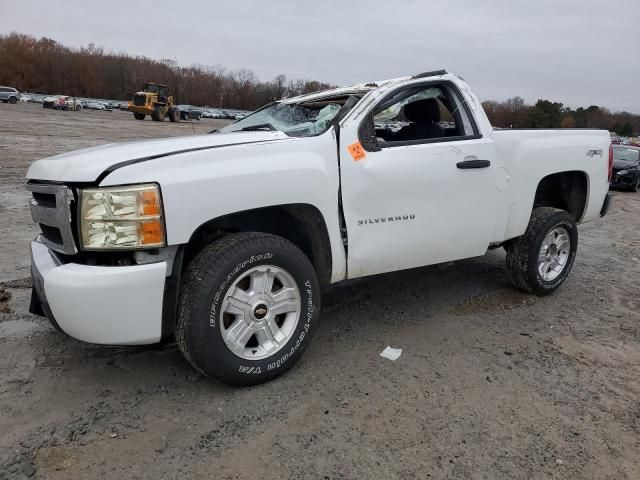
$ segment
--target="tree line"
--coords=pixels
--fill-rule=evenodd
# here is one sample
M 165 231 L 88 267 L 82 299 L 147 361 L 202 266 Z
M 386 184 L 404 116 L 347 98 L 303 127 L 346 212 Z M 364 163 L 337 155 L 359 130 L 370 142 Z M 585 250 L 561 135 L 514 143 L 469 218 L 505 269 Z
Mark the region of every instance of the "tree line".
M 491 100 L 483 102 L 483 106 L 492 123 L 495 127 L 508 128 L 592 128 L 605 129 L 612 131 L 621 136 L 634 136 L 640 134 L 640 115 L 636 115 L 626 112 L 612 112 L 603 107 L 594 105 L 572 109 L 560 103 L 540 98 L 534 105 L 527 105 L 521 97 L 514 97 L 501 102 Z
M 21 91 L 121 100 L 129 100 L 147 81 L 167 84 L 178 103 L 251 110 L 277 99 L 299 95 L 331 87 L 331 85 L 311 80 L 289 80 L 282 74 L 270 81 L 260 81 L 251 70 L 228 71 L 221 67 L 193 66 L 181 67 L 172 59 L 155 60 L 144 56 L 132 56 L 128 54 L 107 52 L 93 44 L 77 49 L 68 47 L 48 38 L 37 38 L 15 32 L 7 35 L 0 35 L 0 85 L 14 86 Z M 640 116 L 625 112 L 612 112 L 603 107 L 593 105 L 586 108 L 581 107 L 574 110 L 560 103 L 542 99 L 529 106 L 521 97 L 514 97 L 502 102 L 490 100 L 482 103 L 493 125 L 505 128 L 604 128 L 624 136 L 638 135 L 640 131 Z
M 23 92 L 73 95 L 83 97 L 123 100 L 130 100 L 135 92 L 141 90 L 145 81 L 166 84 L 178 103 L 197 105 L 251 110 L 277 99 L 294 96 L 323 89 L 330 88 L 329 84 L 303 79 L 289 80 L 282 74 L 270 81 L 260 81 L 251 70 L 228 71 L 221 67 L 194 66 L 182 67 L 170 59 L 155 60 L 144 56 L 132 56 L 125 53 L 112 53 L 92 44 L 78 49 L 67 47 L 49 38 L 37 38 L 15 32 L 7 35 L 0 35 L 0 85 L 12 86 Z

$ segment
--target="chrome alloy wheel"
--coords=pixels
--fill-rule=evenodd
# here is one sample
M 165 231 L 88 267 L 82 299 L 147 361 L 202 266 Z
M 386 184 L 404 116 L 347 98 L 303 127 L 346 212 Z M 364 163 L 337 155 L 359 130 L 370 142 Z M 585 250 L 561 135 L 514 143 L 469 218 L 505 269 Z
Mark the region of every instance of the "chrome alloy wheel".
M 226 292 L 221 306 L 219 322 L 222 336 L 226 345 L 235 355 L 247 360 L 259 360 L 273 355 L 285 345 L 293 334 L 300 318 L 301 308 L 301 297 L 299 289 L 293 277 L 283 269 L 275 266 L 261 265 L 248 270 L 235 281 Z
M 562 273 L 568 262 L 570 250 L 570 239 L 569 232 L 563 227 L 557 227 L 550 231 L 543 241 L 539 254 L 538 261 L 538 270 L 543 280 L 548 281 L 553 281 Z

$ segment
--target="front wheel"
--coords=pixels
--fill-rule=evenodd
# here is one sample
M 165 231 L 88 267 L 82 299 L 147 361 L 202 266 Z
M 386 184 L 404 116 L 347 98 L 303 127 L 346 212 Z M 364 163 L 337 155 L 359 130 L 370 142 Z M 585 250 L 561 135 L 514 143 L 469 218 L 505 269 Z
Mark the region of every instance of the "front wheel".
M 168 114 L 169 112 L 169 118 L 171 122 L 179 122 L 180 120 L 180 112 L 178 109 L 174 108 L 170 108 Z
M 179 300 L 176 334 L 178 345 L 188 361 L 203 374 L 233 385 L 254 385 L 273 379 L 288 370 L 299 358 L 309 343 L 320 309 L 320 293 L 316 273 L 311 263 L 304 253 L 289 241 L 275 235 L 248 232 L 226 236 L 206 247 L 192 260 L 186 270 Z
M 151 114 L 151 116 L 152 120 L 161 122 L 164 121 L 166 111 L 162 107 L 158 106 L 156 106 Z
M 506 263 L 512 282 L 520 289 L 541 296 L 548 295 L 557 289 L 566 279 L 574 263 L 578 242 L 578 232 L 574 218 L 567 212 L 559 209 L 548 207 L 541 207 L 533 210 L 527 229 L 522 236 L 509 242 L 507 250 Z
M 635 182 L 631 188 L 631 191 L 634 192 L 638 192 L 640 189 L 640 174 L 638 174 L 638 175 Z
M 15 104 L 17 103 L 17 99 L 16 97 L 12 97 L 9 99 L 9 103 L 11 104 Z

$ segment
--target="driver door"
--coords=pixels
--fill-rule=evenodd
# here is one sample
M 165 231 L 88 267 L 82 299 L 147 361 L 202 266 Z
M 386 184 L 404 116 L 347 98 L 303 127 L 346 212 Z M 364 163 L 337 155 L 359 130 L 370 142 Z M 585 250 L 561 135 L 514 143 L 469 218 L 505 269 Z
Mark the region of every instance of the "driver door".
M 387 272 L 482 255 L 487 251 L 493 231 L 497 191 L 494 185 L 494 148 L 491 140 L 479 134 L 470 110 L 464 104 L 462 95 L 451 82 L 415 84 L 391 92 L 366 113 L 344 121 L 340 137 L 341 179 L 342 202 L 348 238 L 348 278 Z M 438 102 L 440 112 L 430 125 L 416 125 L 403 114 L 406 104 L 430 98 Z M 417 118 L 423 123 L 429 119 Z

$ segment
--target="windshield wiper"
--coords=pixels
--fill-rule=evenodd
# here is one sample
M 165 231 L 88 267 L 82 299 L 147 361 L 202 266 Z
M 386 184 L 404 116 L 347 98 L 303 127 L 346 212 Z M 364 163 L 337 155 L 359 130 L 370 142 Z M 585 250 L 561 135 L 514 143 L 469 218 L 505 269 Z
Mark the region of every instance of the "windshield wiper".
M 266 129 L 272 131 L 278 131 L 278 129 L 274 127 L 271 123 L 261 123 L 263 124 L 258 124 L 245 127 L 240 130 L 243 131 L 253 131 L 262 130 Z

